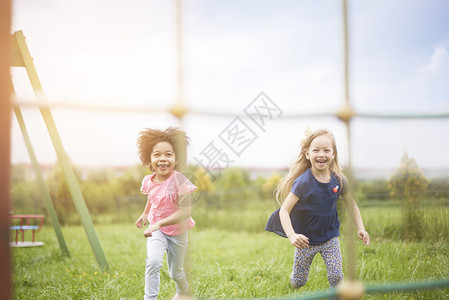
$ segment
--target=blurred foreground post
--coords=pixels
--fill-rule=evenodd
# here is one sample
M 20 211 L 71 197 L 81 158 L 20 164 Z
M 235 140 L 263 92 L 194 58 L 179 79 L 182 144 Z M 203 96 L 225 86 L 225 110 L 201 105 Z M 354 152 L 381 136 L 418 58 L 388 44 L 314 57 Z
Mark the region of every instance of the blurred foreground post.
M 2 0 L 0 3 L 0 299 L 12 299 L 11 284 L 11 260 L 9 244 L 9 225 L 10 195 L 9 189 L 10 181 L 10 134 L 11 118 L 10 79 L 11 45 L 10 31 L 11 21 L 11 0 Z
M 343 34 L 343 44 L 344 66 L 344 104 L 340 111 L 337 113 L 337 117 L 345 124 L 347 136 L 348 156 L 348 166 L 346 174 L 350 183 L 351 195 L 355 196 L 353 189 L 354 184 L 352 168 L 352 157 L 351 124 L 351 120 L 356 115 L 350 104 L 350 87 L 349 64 L 349 44 L 348 21 L 348 13 L 347 2 L 346 0 L 342 0 L 342 12 Z M 356 280 L 356 266 L 357 258 L 355 248 L 355 238 L 356 232 L 355 227 L 349 215 L 346 221 L 346 225 L 347 257 L 347 276 L 350 281 Z
M 175 104 L 169 111 L 178 119 L 180 129 L 183 130 L 183 118 L 187 111 L 184 102 L 184 82 L 183 75 L 184 71 L 183 58 L 183 0 L 175 0 L 175 28 L 176 50 L 176 54 L 177 70 L 176 68 L 177 77 L 176 88 L 177 92 Z M 178 151 L 177 156 L 178 169 L 181 173 L 185 171 L 187 167 L 187 145 L 183 136 L 179 134 L 177 139 Z

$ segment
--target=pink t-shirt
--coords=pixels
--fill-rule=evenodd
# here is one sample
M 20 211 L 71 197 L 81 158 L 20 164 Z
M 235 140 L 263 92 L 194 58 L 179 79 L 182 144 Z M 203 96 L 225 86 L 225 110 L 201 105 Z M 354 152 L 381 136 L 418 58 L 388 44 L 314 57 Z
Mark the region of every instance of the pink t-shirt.
M 148 175 L 143 178 L 141 189 L 142 194 L 146 194 L 151 204 L 151 208 L 148 217 L 148 221 L 153 224 L 171 215 L 178 210 L 180 205 L 184 204 L 178 200 L 184 196 L 191 197 L 187 193 L 192 193 L 197 187 L 192 183 L 182 174 L 176 171 L 173 171 L 169 178 L 160 183 L 153 182 L 153 177 L 157 174 Z M 170 236 L 178 236 L 194 226 L 195 224 L 194 220 L 189 216 L 186 220 L 178 224 L 161 227 L 162 232 Z M 185 205 L 191 205 L 187 198 Z

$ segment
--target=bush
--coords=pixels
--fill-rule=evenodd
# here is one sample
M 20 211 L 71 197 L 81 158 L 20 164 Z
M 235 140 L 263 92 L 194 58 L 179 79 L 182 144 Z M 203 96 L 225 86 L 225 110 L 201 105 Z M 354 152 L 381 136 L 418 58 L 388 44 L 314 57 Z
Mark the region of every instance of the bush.
M 390 196 L 402 200 L 403 206 L 403 220 L 405 237 L 408 239 L 412 239 L 421 240 L 423 230 L 420 208 L 420 202 L 422 197 L 428 186 L 428 180 L 424 175 L 414 159 L 409 157 L 405 152 L 401 160 L 401 164 L 397 171 L 392 175 L 388 181 L 388 188 L 390 192 Z
M 373 179 L 371 180 L 361 181 L 356 183 L 357 188 L 356 189 L 356 199 L 361 201 L 372 200 L 389 200 L 390 198 L 388 187 L 388 182 L 384 179 Z

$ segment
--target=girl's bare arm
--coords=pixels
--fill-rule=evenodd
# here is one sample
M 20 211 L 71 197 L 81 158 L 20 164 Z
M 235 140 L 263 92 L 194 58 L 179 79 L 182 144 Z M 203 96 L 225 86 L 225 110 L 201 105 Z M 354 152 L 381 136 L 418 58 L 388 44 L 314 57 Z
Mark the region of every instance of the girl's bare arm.
M 297 234 L 294 230 L 291 222 L 290 213 L 295 205 L 299 199 L 295 194 L 289 193 L 287 197 L 281 207 L 279 213 L 281 224 L 288 238 L 293 245 L 298 248 L 304 248 L 309 246 L 309 239 L 305 236 L 301 234 Z
M 151 203 L 149 197 L 148 198 L 146 204 L 146 205 L 143 212 L 140 217 L 139 217 L 135 223 L 135 225 L 139 228 L 143 228 L 147 223 L 147 219 L 149 212 L 151 208 Z
M 144 236 L 147 237 L 151 236 L 152 232 L 158 230 L 162 227 L 163 227 L 180 223 L 187 219 L 190 216 L 191 212 L 191 206 L 186 204 L 191 202 L 190 201 L 190 194 L 183 196 L 181 200 L 180 201 L 180 205 L 182 202 L 183 206 L 179 206 L 178 210 L 169 216 L 159 221 L 154 224 L 151 224 L 144 232 Z

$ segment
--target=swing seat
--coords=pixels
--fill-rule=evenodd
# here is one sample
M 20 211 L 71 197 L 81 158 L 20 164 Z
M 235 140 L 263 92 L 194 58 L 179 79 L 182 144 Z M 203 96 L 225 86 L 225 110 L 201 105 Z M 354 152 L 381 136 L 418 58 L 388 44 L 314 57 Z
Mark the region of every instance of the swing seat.
M 20 219 L 20 224 L 11 226 L 10 227 L 11 230 L 15 230 L 15 242 L 11 242 L 10 245 L 12 247 L 24 247 L 37 246 L 41 246 L 45 243 L 35 241 L 35 234 L 39 232 L 42 228 L 43 223 L 44 219 L 44 215 L 38 214 L 24 214 L 20 215 L 9 215 L 12 220 Z M 33 231 L 32 232 L 32 241 L 24 241 L 24 237 L 25 231 L 29 230 Z M 39 224 L 37 226 L 29 223 L 33 220 L 38 220 Z M 21 234 L 21 241 L 18 240 L 19 231 Z

